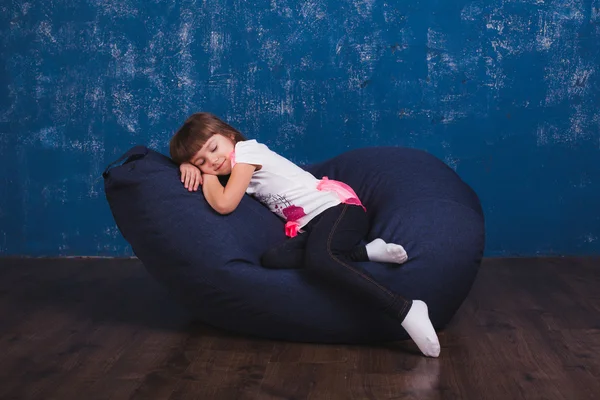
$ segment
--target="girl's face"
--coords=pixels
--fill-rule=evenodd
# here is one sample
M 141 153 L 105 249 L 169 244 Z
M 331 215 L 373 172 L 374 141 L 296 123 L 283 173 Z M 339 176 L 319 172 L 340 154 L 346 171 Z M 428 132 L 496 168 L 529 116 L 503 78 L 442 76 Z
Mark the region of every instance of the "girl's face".
M 216 175 L 230 175 L 232 169 L 230 156 L 234 149 L 234 145 L 233 138 L 219 134 L 215 134 L 210 137 L 200 150 L 194 155 L 189 162 L 199 168 L 203 174 Z

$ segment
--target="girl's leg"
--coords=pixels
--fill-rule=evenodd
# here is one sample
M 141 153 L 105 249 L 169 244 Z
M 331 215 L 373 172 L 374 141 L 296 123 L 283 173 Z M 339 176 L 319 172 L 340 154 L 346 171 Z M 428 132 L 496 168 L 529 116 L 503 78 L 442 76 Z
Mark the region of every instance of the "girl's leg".
M 287 239 L 281 244 L 266 251 L 261 257 L 261 263 L 265 268 L 276 269 L 292 269 L 303 268 L 305 264 L 305 250 L 308 234 L 309 233 L 301 233 L 293 238 Z
M 312 228 L 306 246 L 306 268 L 311 269 L 338 284 L 343 283 L 349 288 L 363 295 L 381 309 L 399 321 L 423 353 L 428 356 L 438 357 L 440 348 L 436 333 L 429 319 L 427 307 L 422 301 L 417 300 L 413 301 L 405 299 L 374 280 L 373 277 L 354 263 L 360 242 L 366 235 L 368 231 L 368 220 L 364 211 L 361 207 L 350 205 L 342 204 L 324 211 Z

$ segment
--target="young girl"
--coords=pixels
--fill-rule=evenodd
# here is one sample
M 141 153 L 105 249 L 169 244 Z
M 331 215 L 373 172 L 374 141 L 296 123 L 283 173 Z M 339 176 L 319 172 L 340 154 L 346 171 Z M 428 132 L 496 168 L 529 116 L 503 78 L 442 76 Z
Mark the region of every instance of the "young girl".
M 422 301 L 405 299 L 378 282 L 354 262 L 371 261 L 401 264 L 406 261 L 407 255 L 402 246 L 386 242 L 379 238 L 365 245 L 359 245 L 369 231 L 366 210 L 355 193 L 348 185 L 325 178 L 321 180 L 254 140 L 247 140 L 235 129 L 210 113 L 197 113 L 192 115 L 176 133 L 170 143 L 170 153 L 173 160 L 180 165 L 181 179 L 188 191 L 197 190 L 200 184 L 207 202 L 220 214 L 227 214 L 234 211 L 246 192 L 253 196 L 286 221 L 285 228 L 288 239 L 283 245 L 267 252 L 261 260 L 268 267 L 303 265 L 308 269 L 339 284 L 345 284 L 348 289 L 361 294 L 379 308 L 399 321 L 425 356 L 438 357 L 440 350 L 438 338 L 429 318 L 427 305 Z M 231 175 L 224 188 L 218 179 L 218 175 Z

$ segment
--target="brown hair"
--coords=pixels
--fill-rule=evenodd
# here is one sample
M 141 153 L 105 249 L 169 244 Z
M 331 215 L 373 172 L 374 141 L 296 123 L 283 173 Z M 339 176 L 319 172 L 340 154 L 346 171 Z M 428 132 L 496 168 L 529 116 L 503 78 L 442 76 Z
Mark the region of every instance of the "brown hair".
M 231 138 L 235 144 L 240 141 L 245 141 L 246 139 L 240 132 L 211 113 L 201 112 L 191 115 L 178 130 L 170 141 L 170 153 L 172 160 L 178 164 L 191 161 L 191 159 L 213 135 L 218 134 Z

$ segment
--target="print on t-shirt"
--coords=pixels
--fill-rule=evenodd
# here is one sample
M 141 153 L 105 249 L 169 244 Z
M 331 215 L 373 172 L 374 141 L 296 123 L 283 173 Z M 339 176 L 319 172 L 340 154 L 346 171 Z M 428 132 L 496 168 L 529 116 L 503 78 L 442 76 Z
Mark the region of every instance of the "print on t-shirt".
M 294 205 L 289 201 L 285 195 L 273 194 L 261 194 L 257 193 L 255 196 L 257 200 L 269 207 L 269 209 L 275 212 L 279 215 L 283 217 L 288 221 L 296 221 L 306 215 L 306 214 L 303 208 Z

